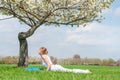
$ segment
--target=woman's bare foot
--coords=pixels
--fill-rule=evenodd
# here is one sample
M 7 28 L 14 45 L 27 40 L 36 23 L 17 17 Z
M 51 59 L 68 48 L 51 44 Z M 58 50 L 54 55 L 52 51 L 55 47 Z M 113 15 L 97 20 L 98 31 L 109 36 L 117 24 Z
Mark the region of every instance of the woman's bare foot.
M 86 72 L 89 73 L 93 73 L 91 71 L 87 69 Z

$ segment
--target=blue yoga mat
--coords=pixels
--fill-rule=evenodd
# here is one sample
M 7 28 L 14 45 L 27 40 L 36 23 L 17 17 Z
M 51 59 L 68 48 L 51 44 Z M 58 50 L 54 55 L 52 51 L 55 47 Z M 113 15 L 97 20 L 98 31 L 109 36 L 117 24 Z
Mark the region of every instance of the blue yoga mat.
M 32 67 L 29 67 L 25 68 L 25 70 L 34 71 L 38 71 L 42 70 L 42 68 Z

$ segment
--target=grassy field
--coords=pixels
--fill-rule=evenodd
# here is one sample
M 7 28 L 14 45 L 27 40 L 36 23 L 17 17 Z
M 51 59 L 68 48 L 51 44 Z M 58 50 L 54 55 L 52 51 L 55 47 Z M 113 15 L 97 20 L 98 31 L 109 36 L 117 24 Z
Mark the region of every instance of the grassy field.
M 10 65 L 4 64 L 0 64 L 0 80 L 119 80 L 120 78 L 120 67 L 106 66 L 85 66 L 81 65 L 83 66 L 75 65 L 66 65 L 63 67 L 72 68 L 86 69 L 90 69 L 92 72 L 92 74 L 77 74 L 73 73 L 61 72 L 50 72 L 52 71 L 46 72 L 43 67 L 39 65 L 29 65 L 29 67 L 33 66 L 36 67 L 43 68 L 43 70 L 39 71 L 26 71 L 24 67 L 20 68 L 16 67 L 16 65 Z

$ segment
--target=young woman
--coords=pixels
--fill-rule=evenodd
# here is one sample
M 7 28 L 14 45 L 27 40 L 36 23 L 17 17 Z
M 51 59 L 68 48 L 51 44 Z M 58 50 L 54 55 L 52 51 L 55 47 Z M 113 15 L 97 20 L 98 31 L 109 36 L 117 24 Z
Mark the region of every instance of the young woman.
M 48 52 L 46 48 L 45 47 L 41 47 L 39 50 L 39 55 L 41 56 L 43 63 L 43 64 L 46 68 L 46 71 L 50 71 L 48 70 L 55 71 L 68 72 L 79 73 L 92 73 L 88 70 L 74 69 L 70 69 L 62 67 L 61 65 L 53 64 L 49 56 L 48 57 Z

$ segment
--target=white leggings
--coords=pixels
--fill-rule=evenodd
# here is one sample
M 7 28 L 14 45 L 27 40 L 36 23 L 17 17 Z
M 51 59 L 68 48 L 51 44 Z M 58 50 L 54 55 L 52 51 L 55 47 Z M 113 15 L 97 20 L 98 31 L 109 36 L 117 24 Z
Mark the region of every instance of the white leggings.
M 52 71 L 56 71 L 67 72 L 80 73 L 90 73 L 90 71 L 88 70 L 75 69 L 71 69 L 65 68 L 60 65 L 52 65 L 50 70 Z

